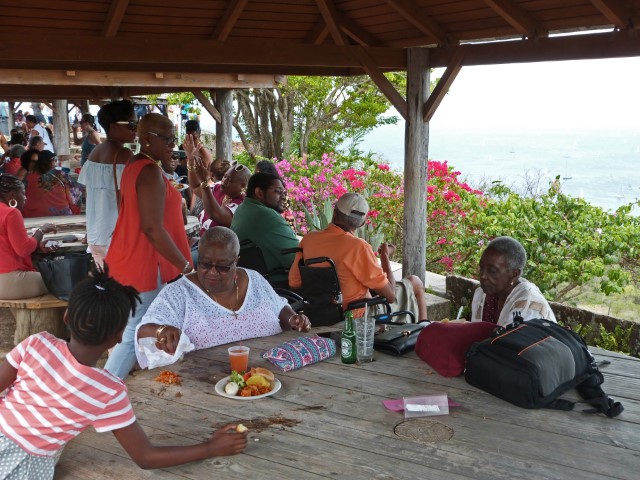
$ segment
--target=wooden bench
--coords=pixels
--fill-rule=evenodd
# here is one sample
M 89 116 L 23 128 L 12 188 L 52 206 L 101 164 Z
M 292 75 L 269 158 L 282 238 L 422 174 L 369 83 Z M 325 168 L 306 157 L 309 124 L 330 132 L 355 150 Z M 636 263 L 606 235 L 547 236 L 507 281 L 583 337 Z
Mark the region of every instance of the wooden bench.
M 16 320 L 16 328 L 14 336 L 14 343 L 16 345 L 29 336 L 42 331 L 47 331 L 60 338 L 64 338 L 68 336 L 63 319 L 67 306 L 67 302 L 59 299 L 50 294 L 46 294 L 41 296 L 17 300 L 0 300 L 0 307 L 4 307 L 9 308 Z

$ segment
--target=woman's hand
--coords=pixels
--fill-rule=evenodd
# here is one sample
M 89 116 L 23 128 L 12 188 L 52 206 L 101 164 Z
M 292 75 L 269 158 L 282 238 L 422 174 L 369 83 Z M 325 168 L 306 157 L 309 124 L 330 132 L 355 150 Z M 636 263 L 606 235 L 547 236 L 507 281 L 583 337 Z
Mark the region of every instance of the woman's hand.
M 197 181 L 200 183 L 207 181 L 209 177 L 209 170 L 205 166 L 203 161 L 199 158 L 195 158 L 194 161 L 195 172 L 197 177 Z
M 188 164 L 190 159 L 196 157 L 202 145 L 192 134 L 187 134 L 183 142 L 183 148 L 187 156 Z
M 156 331 L 156 347 L 159 349 L 164 351 L 169 354 L 173 355 L 177 348 L 181 334 L 181 330 L 176 327 L 168 325 L 161 325 Z
M 291 330 L 296 330 L 300 332 L 308 332 L 311 327 L 311 323 L 307 316 L 303 314 L 296 313 L 289 318 L 288 322 Z
M 57 233 L 57 227 L 53 224 L 49 223 L 44 223 L 41 227 L 37 228 L 44 234 L 53 233 Z
M 382 243 L 379 248 L 378 251 L 379 255 L 383 258 L 390 258 L 395 254 L 396 248 L 393 244 Z
M 56 246 L 47 246 L 48 241 L 40 241 L 38 247 L 39 251 L 46 254 L 54 252 L 59 248 Z

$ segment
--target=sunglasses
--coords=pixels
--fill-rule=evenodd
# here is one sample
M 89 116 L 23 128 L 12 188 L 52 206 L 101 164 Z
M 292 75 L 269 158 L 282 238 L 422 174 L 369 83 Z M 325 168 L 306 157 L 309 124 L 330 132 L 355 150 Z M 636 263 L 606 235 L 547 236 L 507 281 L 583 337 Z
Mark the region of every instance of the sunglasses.
M 138 125 L 138 121 L 134 121 L 130 120 L 131 121 L 117 121 L 113 123 L 120 125 L 126 125 L 129 130 L 133 131 L 137 130 Z
M 238 257 L 229 265 L 219 265 L 208 262 L 198 262 L 198 269 L 202 268 L 204 270 L 209 271 L 214 269 L 220 274 L 225 274 L 229 272 L 235 265 L 239 257 Z
M 170 145 L 175 144 L 178 139 L 178 138 L 174 136 L 170 137 L 166 136 L 153 132 L 147 132 L 150 134 L 163 139 L 166 143 L 166 145 Z

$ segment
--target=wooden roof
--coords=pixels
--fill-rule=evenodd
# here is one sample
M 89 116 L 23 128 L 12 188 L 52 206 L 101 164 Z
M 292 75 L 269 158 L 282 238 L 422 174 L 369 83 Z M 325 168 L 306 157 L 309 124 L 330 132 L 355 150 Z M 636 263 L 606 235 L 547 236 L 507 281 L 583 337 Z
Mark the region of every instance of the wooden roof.
M 640 25 L 640 0 L 179 0 L 4 0 L 0 9 L 0 63 L 4 68 L 70 71 L 121 71 L 190 73 L 348 75 L 406 68 L 406 47 L 431 46 L 430 66 L 446 66 L 461 48 L 465 51 L 464 65 L 524 61 L 640 55 L 640 42 L 636 28 Z M 607 28 L 610 33 L 548 38 L 551 33 L 576 32 Z M 471 46 L 464 43 L 497 39 L 515 41 Z

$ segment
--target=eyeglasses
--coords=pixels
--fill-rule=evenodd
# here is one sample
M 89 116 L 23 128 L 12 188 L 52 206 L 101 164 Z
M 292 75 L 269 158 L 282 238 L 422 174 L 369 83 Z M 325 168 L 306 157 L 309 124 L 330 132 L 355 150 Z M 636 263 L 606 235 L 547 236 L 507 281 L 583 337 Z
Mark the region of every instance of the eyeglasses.
M 274 188 L 271 190 L 280 196 L 285 196 L 287 195 L 287 191 L 283 189 L 279 188 Z
M 147 132 L 150 134 L 158 137 L 163 139 L 166 143 L 168 145 L 170 145 L 175 144 L 178 139 L 174 136 L 170 137 L 166 136 L 153 132 Z
M 198 269 L 202 268 L 204 270 L 209 271 L 214 269 L 220 274 L 225 274 L 229 272 L 235 265 L 239 257 L 238 257 L 229 265 L 219 265 L 207 262 L 198 262 Z
M 135 121 L 131 120 L 129 121 L 118 121 L 114 122 L 115 124 L 128 126 L 126 127 L 132 131 L 138 130 L 137 129 L 138 125 L 138 121 Z

